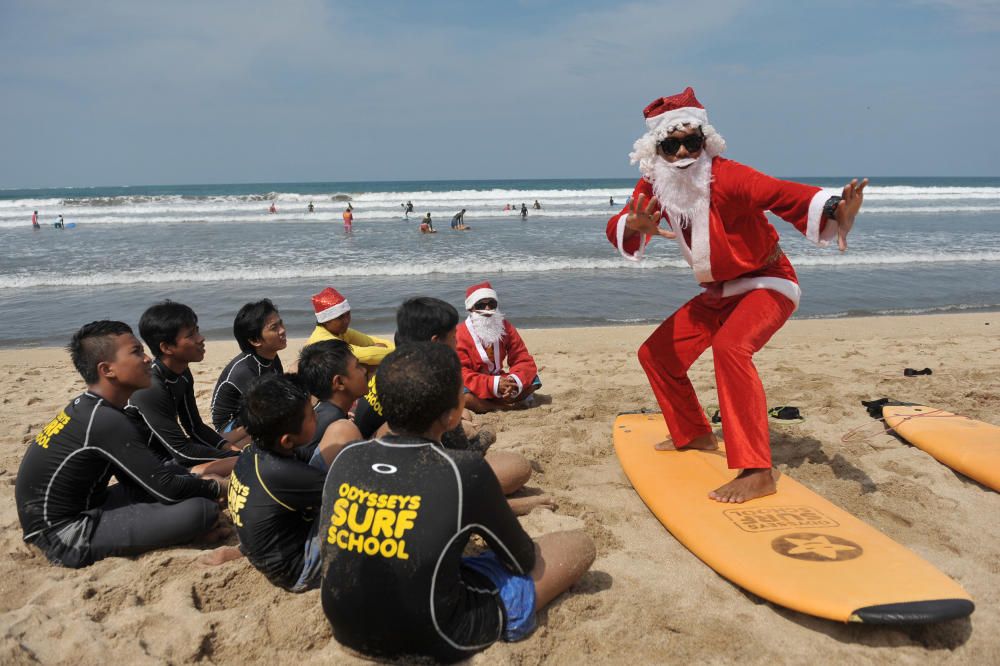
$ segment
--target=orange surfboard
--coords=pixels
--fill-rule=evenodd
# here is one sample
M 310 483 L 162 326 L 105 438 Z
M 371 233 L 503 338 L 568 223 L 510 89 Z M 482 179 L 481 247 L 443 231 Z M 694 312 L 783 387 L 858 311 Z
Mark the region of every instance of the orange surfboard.
M 886 404 L 881 408 L 885 423 L 910 444 L 926 452 L 945 465 L 996 491 L 1000 491 L 1000 427 L 941 410 L 919 405 L 900 405 Z
M 929 623 L 968 616 L 975 608 L 965 589 L 924 559 L 785 475 L 778 478 L 778 493 L 742 504 L 722 504 L 707 498 L 708 492 L 732 479 L 735 471 L 727 469 L 724 451 L 656 451 L 652 446 L 668 436 L 661 414 L 625 414 L 615 420 L 613 437 L 617 456 L 633 487 L 661 523 L 692 553 L 728 580 L 767 600 L 793 610 L 836 621 L 881 624 Z

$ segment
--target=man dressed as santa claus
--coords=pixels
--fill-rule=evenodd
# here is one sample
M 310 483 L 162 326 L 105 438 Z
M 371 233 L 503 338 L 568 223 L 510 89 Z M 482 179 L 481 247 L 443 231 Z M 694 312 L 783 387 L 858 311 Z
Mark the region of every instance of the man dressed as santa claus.
M 719 446 L 687 375 L 688 368 L 708 347 L 712 347 L 728 467 L 741 470 L 734 480 L 708 493 L 710 498 L 723 502 L 742 502 L 777 492 L 771 458 L 765 394 L 752 359 L 797 308 L 801 292 L 795 271 L 780 247 L 778 233 L 765 217 L 765 210 L 792 224 L 811 241 L 823 247 L 836 237 L 841 252 L 847 249 L 847 238 L 860 208 L 867 180 L 853 180 L 838 193 L 773 178 L 720 156 L 726 147 L 723 139 L 708 122 L 706 112 L 690 87 L 680 94 L 655 100 L 644 110 L 647 132 L 635 142 L 630 158 L 642 172 L 629 206 L 609 220 L 606 236 L 625 258 L 638 261 L 654 235 L 674 240 L 705 290 L 664 321 L 639 349 L 638 356 L 664 416 L 671 439 L 657 445 L 658 450 L 713 449 Z
M 534 401 L 533 394 L 541 385 L 535 362 L 513 324 L 506 320 L 499 306 L 497 294 L 488 281 L 467 288 L 465 306 L 470 313 L 469 317 L 456 328 L 457 352 L 462 365 L 463 380 L 466 392 L 466 408 L 478 413 L 483 413 L 504 409 L 530 407 Z

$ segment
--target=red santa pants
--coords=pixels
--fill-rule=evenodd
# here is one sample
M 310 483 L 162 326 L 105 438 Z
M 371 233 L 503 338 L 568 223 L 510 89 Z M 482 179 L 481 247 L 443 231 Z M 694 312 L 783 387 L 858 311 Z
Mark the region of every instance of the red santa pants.
M 752 358 L 785 322 L 794 310 L 794 304 L 786 297 L 772 290 L 757 289 L 737 296 L 720 298 L 708 292 L 696 296 L 661 324 L 639 349 L 638 356 L 658 402 L 675 446 L 681 448 L 697 437 L 712 432 L 687 373 L 691 365 L 710 345 L 713 349 L 714 364 L 728 465 L 732 469 L 771 468 L 771 458 L 765 393 Z

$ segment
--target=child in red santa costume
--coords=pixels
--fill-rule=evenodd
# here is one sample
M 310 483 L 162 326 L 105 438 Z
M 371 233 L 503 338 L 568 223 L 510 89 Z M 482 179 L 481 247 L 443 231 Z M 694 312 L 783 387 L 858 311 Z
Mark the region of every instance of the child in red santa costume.
M 606 236 L 625 258 L 640 261 L 645 247 L 655 235 L 674 240 L 704 290 L 667 319 L 640 347 L 638 355 L 664 417 L 671 439 L 656 446 L 660 449 L 713 449 L 719 446 L 687 375 L 688 368 L 710 346 L 712 350 L 729 468 L 742 470 L 734 480 L 709 493 L 710 498 L 724 502 L 741 502 L 777 492 L 772 469 L 765 394 L 752 359 L 797 308 L 801 292 L 793 267 L 780 248 L 778 233 L 764 215 L 767 210 L 791 224 L 813 242 L 824 247 L 835 237 L 842 252 L 861 205 L 867 180 L 853 180 L 839 193 L 773 178 L 720 156 L 726 147 L 723 139 L 708 122 L 706 112 L 689 86 L 682 94 L 657 99 L 644 109 L 647 131 L 635 144 L 630 160 L 638 164 L 642 175 L 633 193 L 631 204 L 609 220 Z
M 462 365 L 463 380 L 466 392 L 466 408 L 478 413 L 532 406 L 534 400 L 532 395 L 541 385 L 535 362 L 517 331 L 500 310 L 497 294 L 488 281 L 467 288 L 465 306 L 470 313 L 469 317 L 456 328 L 457 352 Z M 504 371 L 504 361 L 509 369 Z

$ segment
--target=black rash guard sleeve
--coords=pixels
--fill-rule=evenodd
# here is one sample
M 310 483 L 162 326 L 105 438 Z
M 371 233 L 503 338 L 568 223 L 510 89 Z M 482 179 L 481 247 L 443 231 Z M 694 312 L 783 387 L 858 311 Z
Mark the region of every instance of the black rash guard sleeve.
M 179 425 L 177 407 L 169 390 L 154 380 L 151 387 L 135 392 L 129 402 L 128 411 L 134 414 L 138 414 L 152 433 L 153 438 L 160 443 L 179 464 L 188 467 L 223 458 L 235 456 L 237 452 L 227 451 L 198 442 L 188 436 Z
M 514 514 L 492 469 L 484 459 L 480 458 L 470 464 L 470 475 L 464 489 L 471 495 L 464 505 L 463 524 L 468 525 L 486 541 L 490 548 L 510 570 L 519 575 L 529 575 L 535 564 L 535 545 Z
M 142 441 L 122 436 L 126 433 L 109 419 L 95 420 L 90 437 L 90 445 L 98 449 L 115 467 L 114 473 L 120 482 L 135 482 L 161 503 L 176 503 L 192 497 L 219 498 L 220 487 L 217 481 L 202 479 L 190 474 L 180 474 L 155 456 Z
M 191 439 L 198 441 L 207 446 L 221 448 L 227 444 L 226 439 L 204 422 L 200 414 L 194 394 L 193 383 L 193 378 L 189 369 L 181 378 L 184 383 L 184 403 L 185 413 L 181 413 L 181 422 L 191 435 Z
M 221 380 L 211 406 L 211 415 L 214 428 L 219 429 L 225 428 L 233 419 L 238 419 L 242 398 L 242 392 L 235 384 L 228 380 Z

